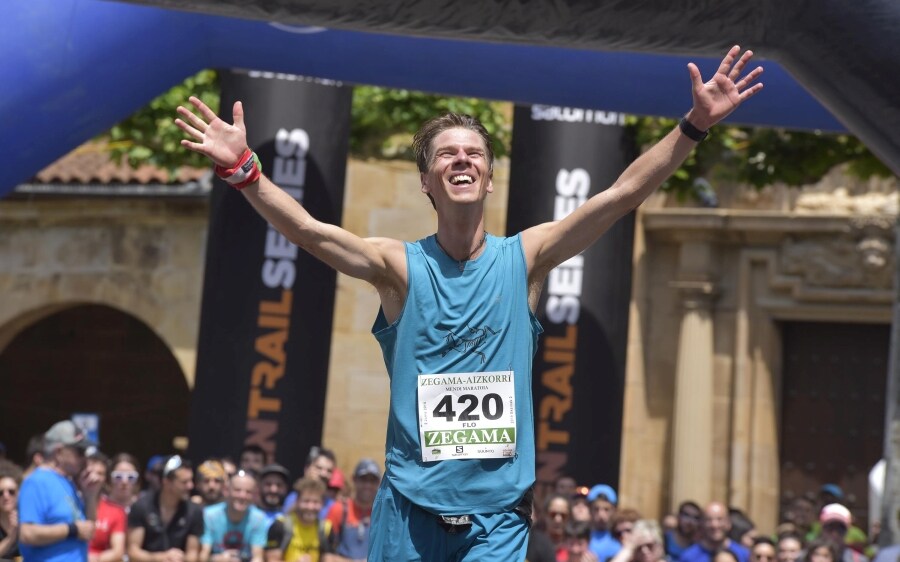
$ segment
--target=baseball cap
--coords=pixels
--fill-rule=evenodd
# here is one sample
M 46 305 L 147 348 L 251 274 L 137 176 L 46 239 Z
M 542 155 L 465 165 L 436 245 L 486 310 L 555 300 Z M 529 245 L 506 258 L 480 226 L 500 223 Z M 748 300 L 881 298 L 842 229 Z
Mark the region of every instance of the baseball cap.
M 830 521 L 836 521 L 842 523 L 848 527 L 851 525 L 851 513 L 846 507 L 840 504 L 835 503 L 824 506 L 820 513 L 820 522 L 824 524 Z
M 381 478 L 381 471 L 373 459 L 361 459 L 355 469 L 353 475 L 354 478 L 358 478 L 367 475 L 371 475 Z
M 147 471 L 152 471 L 156 469 L 160 469 L 167 459 L 166 455 L 161 455 L 157 454 L 150 457 L 147 463 L 146 468 Z
M 345 479 L 343 473 L 339 468 L 335 467 L 332 473 L 332 475 L 328 483 L 328 488 L 331 488 L 340 490 L 345 487 Z
M 259 474 L 259 478 L 261 479 L 268 475 L 273 474 L 278 474 L 284 478 L 285 482 L 290 483 L 290 473 L 287 468 L 281 465 L 276 463 L 272 463 L 263 467 Z
M 837 499 L 843 499 L 844 495 L 842 489 L 836 484 L 832 483 L 828 483 L 823 485 L 820 489 L 820 493 L 827 494 L 831 495 Z
M 69 446 L 78 448 L 85 451 L 96 444 L 88 440 L 82 431 L 76 424 L 69 420 L 63 420 L 53 425 L 44 435 L 44 439 L 45 447 L 50 448 L 60 446 Z
M 604 498 L 615 506 L 617 503 L 617 495 L 615 491 L 611 486 L 604 484 L 597 484 L 590 489 L 587 496 L 587 499 L 590 503 L 599 498 Z

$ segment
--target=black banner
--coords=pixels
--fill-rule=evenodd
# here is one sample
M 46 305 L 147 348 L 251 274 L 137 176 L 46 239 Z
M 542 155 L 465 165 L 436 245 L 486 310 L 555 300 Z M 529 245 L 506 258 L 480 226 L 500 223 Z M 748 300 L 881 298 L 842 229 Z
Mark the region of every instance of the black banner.
M 211 204 L 195 387 L 192 398 L 190 432 L 190 456 L 196 461 L 212 456 L 235 456 L 246 443 L 259 445 L 298 476 L 310 446 L 321 444 L 336 277 L 336 272 L 290 243 L 263 220 L 241 194 L 217 179 Z M 222 71 L 221 115 L 231 123 L 231 109 L 235 99 L 243 101 L 249 144 L 258 153 L 266 175 L 301 202 L 318 220 L 339 225 L 341 216 L 350 124 L 352 88 L 294 76 Z
M 580 486 L 606 483 L 617 487 L 619 466 L 634 222 L 633 212 L 615 224 L 595 245 L 552 270 L 544 286 L 537 313 L 545 330 L 534 360 L 533 380 L 538 488 L 549 486 L 561 475 L 573 476 Z M 564 218 L 593 195 L 611 186 L 633 157 L 633 144 L 624 133 L 622 114 L 551 106 L 516 106 L 514 117 L 507 230 L 510 235 L 537 224 Z

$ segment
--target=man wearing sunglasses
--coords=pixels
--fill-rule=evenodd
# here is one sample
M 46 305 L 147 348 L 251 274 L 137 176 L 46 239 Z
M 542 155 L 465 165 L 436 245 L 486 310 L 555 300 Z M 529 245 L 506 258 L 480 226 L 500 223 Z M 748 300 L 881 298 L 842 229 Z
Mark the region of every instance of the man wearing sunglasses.
M 19 498 L 19 537 L 21 554 L 25 560 L 37 562 L 52 560 L 56 562 L 87 562 L 87 542 L 93 537 L 98 497 L 103 480 L 94 473 L 84 470 L 86 461 L 85 451 L 91 446 L 83 433 L 73 422 L 66 420 L 54 424 L 44 436 L 44 463 L 23 482 Z
M 189 496 L 193 486 L 193 471 L 189 462 L 176 455 L 167 460 L 162 468 L 161 489 L 143 495 L 131 508 L 128 519 L 128 553 L 131 562 L 197 562 L 200 548 L 200 538 L 203 533 L 203 519 L 202 508 L 190 501 Z

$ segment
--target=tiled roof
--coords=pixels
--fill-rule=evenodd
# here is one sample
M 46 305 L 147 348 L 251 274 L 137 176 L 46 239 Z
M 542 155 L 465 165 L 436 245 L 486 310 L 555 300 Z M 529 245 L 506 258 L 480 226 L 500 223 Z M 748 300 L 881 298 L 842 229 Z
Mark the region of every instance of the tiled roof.
M 180 167 L 172 178 L 167 170 L 144 164 L 136 169 L 125 163 L 120 164 L 111 159 L 105 144 L 93 141 L 82 145 L 39 172 L 30 183 L 37 184 L 179 184 L 199 181 L 210 172 L 209 168 Z

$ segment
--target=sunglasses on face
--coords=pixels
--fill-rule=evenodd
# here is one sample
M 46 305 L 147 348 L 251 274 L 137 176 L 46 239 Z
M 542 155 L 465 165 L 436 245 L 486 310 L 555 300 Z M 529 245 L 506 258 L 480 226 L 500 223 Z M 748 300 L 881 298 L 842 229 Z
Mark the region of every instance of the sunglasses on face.
M 137 481 L 139 476 L 136 471 L 112 471 L 111 476 L 112 480 L 116 482 L 126 482 L 133 483 Z
M 15 497 L 17 494 L 17 490 L 14 488 L 10 488 L 6 489 L 0 489 L 0 496 L 4 496 Z

